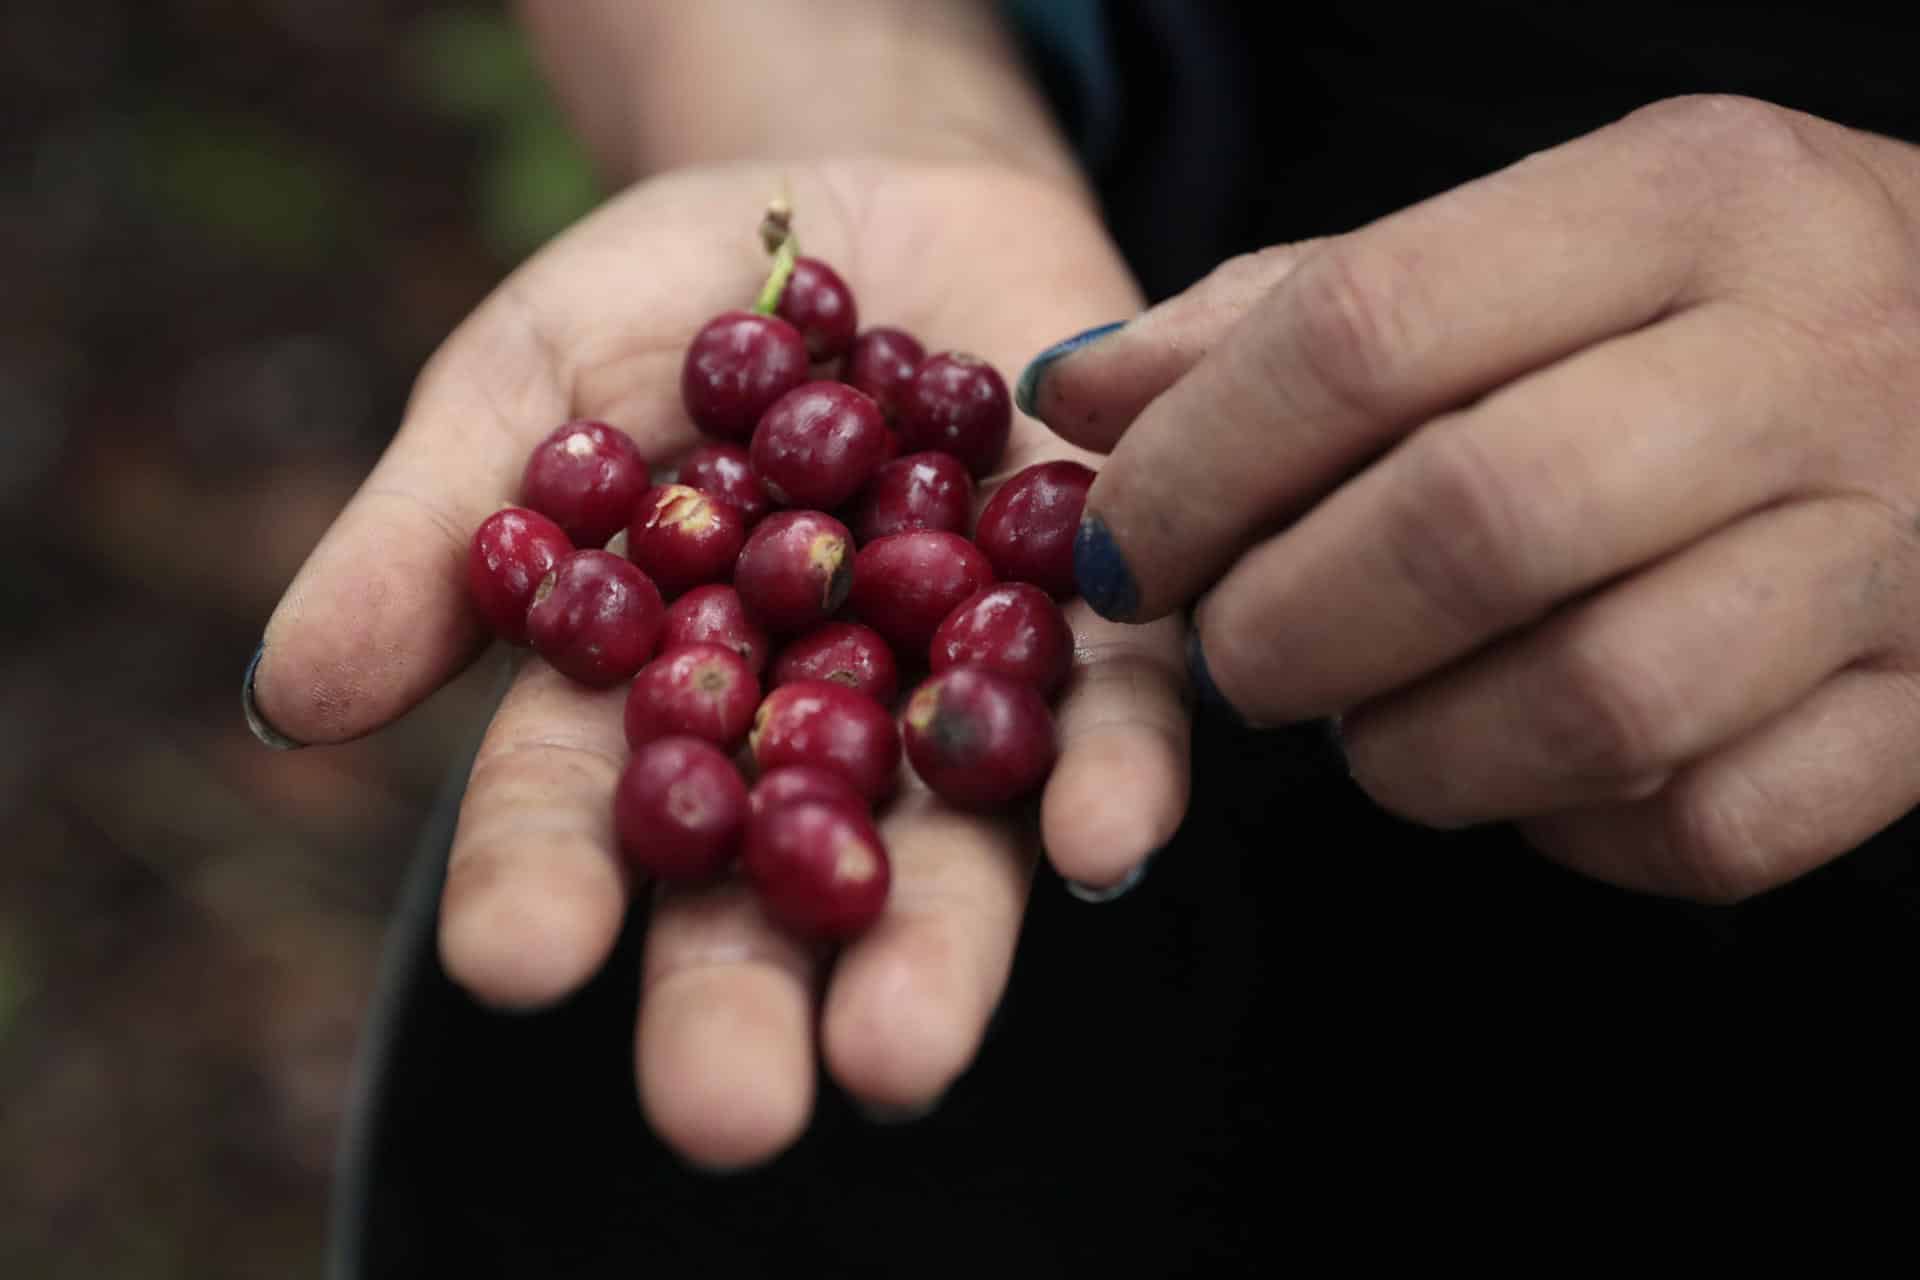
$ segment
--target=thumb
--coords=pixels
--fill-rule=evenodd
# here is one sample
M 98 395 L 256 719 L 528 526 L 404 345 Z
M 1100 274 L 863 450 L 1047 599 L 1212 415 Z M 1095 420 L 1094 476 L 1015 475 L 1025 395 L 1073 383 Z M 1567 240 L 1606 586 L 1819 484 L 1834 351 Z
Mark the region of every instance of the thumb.
M 1282 280 L 1319 240 L 1272 247 L 1226 260 L 1194 285 L 1128 321 L 1093 329 L 1058 342 L 1033 358 L 1020 376 L 1016 391 L 1018 407 L 1076 445 L 1108 452 L 1143 408 L 1207 354 L 1257 300 Z

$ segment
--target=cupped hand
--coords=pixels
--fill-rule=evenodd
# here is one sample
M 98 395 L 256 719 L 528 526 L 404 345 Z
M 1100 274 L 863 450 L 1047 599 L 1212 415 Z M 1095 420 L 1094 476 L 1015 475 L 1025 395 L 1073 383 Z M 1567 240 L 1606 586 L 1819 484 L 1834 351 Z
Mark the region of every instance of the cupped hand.
M 1385 809 L 1433 827 L 1511 820 L 1547 855 L 1620 886 L 1725 902 L 1780 884 L 1855 846 L 1920 802 L 1920 149 L 1748 99 L 1673 99 L 1352 233 L 1238 259 L 1189 292 L 1026 378 L 1029 403 L 1065 436 L 1112 454 L 1091 491 L 1075 559 L 1083 591 L 1108 616 L 1157 619 L 1197 599 L 1190 655 L 1197 680 L 1256 724 L 1338 716 L 1354 777 Z
M 269 623 L 253 686 L 258 713 L 286 738 L 311 744 L 353 739 L 400 716 L 470 662 L 485 643 L 465 596 L 464 559 L 471 532 L 489 512 L 513 501 L 532 444 L 569 417 L 602 418 L 628 431 L 652 460 L 664 461 L 697 441 L 678 399 L 684 346 L 713 313 L 751 303 L 768 269 L 755 232 L 766 201 L 788 186 L 803 252 L 831 261 L 854 288 L 864 324 L 903 325 L 935 349 L 969 349 L 1009 371 L 1053 334 L 1138 305 L 1137 293 L 1082 194 L 1050 181 L 974 164 L 918 168 L 858 156 L 789 171 L 748 166 L 676 174 L 638 185 L 556 241 L 505 282 L 448 340 L 422 374 L 397 438 L 302 569 Z M 1041 838 L 1059 872 L 1090 887 L 1116 883 L 1175 830 L 1187 804 L 1187 727 L 1177 625 L 1118 627 L 1078 605 L 1069 612 L 1079 640 L 1075 672 L 1057 713 L 1062 755 L 1044 794 L 1039 834 L 1029 818 L 985 819 L 953 812 L 911 782 L 882 826 L 895 862 L 891 900 L 877 926 L 836 953 L 799 942 L 770 926 L 740 882 L 660 894 L 650 922 L 636 1044 L 639 1095 L 657 1132 L 695 1163 L 734 1167 L 775 1155 L 806 1127 L 819 1059 L 860 1103 L 890 1111 L 930 1106 L 971 1060 L 1005 983 Z M 610 796 L 625 755 L 621 690 L 588 691 L 530 657 L 521 663 L 480 747 L 461 811 L 442 904 L 439 951 L 449 974 L 481 1000 L 509 1009 L 547 1005 L 578 987 L 604 963 L 633 896 L 658 891 L 627 876 L 614 850 Z M 1042 458 L 1080 455 L 1031 419 L 1017 418 L 1001 477 Z

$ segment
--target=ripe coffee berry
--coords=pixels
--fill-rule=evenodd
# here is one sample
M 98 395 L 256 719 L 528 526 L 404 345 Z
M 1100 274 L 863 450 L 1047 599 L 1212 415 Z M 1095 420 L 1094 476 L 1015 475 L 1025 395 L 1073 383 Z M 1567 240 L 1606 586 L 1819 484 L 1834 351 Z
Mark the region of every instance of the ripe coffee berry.
M 583 685 L 608 686 L 630 678 L 653 656 L 663 623 L 664 608 L 658 590 L 639 568 L 626 560 L 599 549 L 582 549 L 568 555 L 541 581 L 527 615 L 527 632 L 533 648 L 555 668 Z
M 825 620 L 845 601 L 854 576 L 853 539 L 843 524 L 821 511 L 776 512 L 754 527 L 736 561 L 733 583 L 752 620 L 772 631 L 785 634 L 800 633 Z
M 915 771 L 938 796 L 959 808 L 989 812 L 1024 796 L 1044 780 L 1055 761 L 1056 749 L 1053 721 L 1039 693 L 1023 681 L 977 666 L 956 666 L 925 681 L 910 698 L 904 717 L 904 747 Z
M 647 462 L 629 436 L 605 423 L 581 419 L 556 428 L 530 454 L 522 476 L 521 497 L 523 505 L 550 517 L 577 547 L 600 547 L 626 525 L 635 501 L 650 483 Z
M 762 414 L 778 398 L 807 379 L 809 366 L 806 346 L 798 330 L 781 318 L 737 310 L 720 314 L 701 328 L 688 347 L 682 369 L 682 400 L 691 418 L 702 431 L 725 440 L 746 441 Z
M 729 758 L 710 743 L 694 737 L 666 737 L 647 742 L 636 750 L 620 774 L 614 794 L 614 822 L 619 847 L 626 861 L 638 871 L 665 880 L 699 880 L 722 872 L 739 850 L 750 810 L 747 787 Z
M 915 530 L 881 538 L 861 548 L 855 560 L 854 579 L 848 602 L 855 617 L 885 637 L 898 653 L 917 659 L 926 654 L 937 627 L 959 604 L 994 582 L 991 564 L 977 547 L 957 534 L 933 530 Z
M 824 939 L 846 939 L 866 929 L 882 913 L 890 884 L 889 856 L 866 812 L 847 805 L 805 801 L 775 809 L 748 822 L 741 863 L 766 913 L 778 923 L 803 934 Z
M 966 600 L 943 621 L 931 642 L 930 669 L 936 674 L 957 665 L 974 664 L 1006 674 L 1033 686 L 1044 697 L 1052 697 L 1072 670 L 1074 642 L 1071 629 L 1059 607 L 1046 592 L 1030 583 L 1018 582 L 994 585 Z
M 868 800 L 839 773 L 811 766 L 786 766 L 765 772 L 752 787 L 749 794 L 751 816 L 758 817 L 791 804 L 813 802 L 847 806 L 865 812 Z
M 718 583 L 692 589 L 667 608 L 660 646 L 662 652 L 688 645 L 709 642 L 725 646 L 740 656 L 757 679 L 765 669 L 771 653 L 771 641 L 765 630 L 750 620 L 737 592 L 732 586 Z
M 624 727 L 628 745 L 636 748 L 659 737 L 694 736 L 732 753 L 744 743 L 760 700 L 758 682 L 738 653 L 717 644 L 697 644 L 663 652 L 640 670 L 630 690 L 625 708 Z
M 564 532 L 549 518 L 526 508 L 506 507 L 485 519 L 476 531 L 470 543 L 468 561 L 468 592 L 479 614 L 494 633 L 512 645 L 527 645 L 527 613 L 541 580 L 574 548 Z
M 792 641 L 775 660 L 769 679 L 770 688 L 805 679 L 822 680 L 842 684 L 864 694 L 884 706 L 891 706 L 899 688 L 896 661 L 884 638 L 870 628 L 856 624 L 828 622 Z
M 1073 545 L 1094 471 L 1074 461 L 1056 461 L 1029 466 L 1012 477 L 990 498 L 977 523 L 974 540 L 988 556 L 999 579 L 1033 583 L 1061 601 L 1075 594 Z
M 890 423 L 898 419 L 899 397 L 926 356 L 922 344 L 903 330 L 889 327 L 876 327 L 859 334 L 851 345 L 842 380 L 873 397 Z
M 697 586 L 728 578 L 747 536 L 746 525 L 737 508 L 683 484 L 668 484 L 649 489 L 634 509 L 626 556 L 648 574 L 664 594 L 674 596 Z
M 923 452 L 902 456 L 878 467 L 858 496 L 848 522 L 860 546 L 892 534 L 918 529 L 935 529 L 965 535 L 972 514 L 973 482 L 964 464 L 950 454 Z
M 833 360 L 844 354 L 853 343 L 857 326 L 857 311 L 852 291 L 832 267 L 817 259 L 802 257 L 797 259 L 776 307 L 776 314 L 790 323 L 801 333 L 809 355 L 815 363 Z
M 748 739 L 757 769 L 763 772 L 791 765 L 808 765 L 839 773 L 872 802 L 882 801 L 894 791 L 901 749 L 899 733 L 889 712 L 877 702 L 845 686 L 827 681 L 801 680 L 768 692 L 757 713 Z
M 925 359 L 901 395 L 898 422 L 902 448 L 909 452 L 932 450 L 950 453 L 959 458 L 976 477 L 988 474 L 999 464 L 1011 431 L 1011 402 L 1005 382 L 993 367 L 969 354 L 948 352 Z
M 748 450 L 741 445 L 715 442 L 693 448 L 680 462 L 677 478 L 679 482 L 736 507 L 749 527 L 756 523 L 772 509 L 772 500 L 752 472 Z
M 884 460 L 890 435 L 877 405 L 870 397 L 842 383 L 822 380 L 804 384 L 784 395 L 765 412 L 753 433 L 750 454 L 753 471 L 771 497 L 780 504 L 821 509 L 835 507 L 852 497 Z

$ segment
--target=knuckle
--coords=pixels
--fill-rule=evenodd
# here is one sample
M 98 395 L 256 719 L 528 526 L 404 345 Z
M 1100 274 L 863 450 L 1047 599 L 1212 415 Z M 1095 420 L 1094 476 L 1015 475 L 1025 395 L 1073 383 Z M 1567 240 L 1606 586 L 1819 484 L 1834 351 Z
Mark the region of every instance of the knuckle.
M 1386 501 L 1382 532 L 1393 568 L 1435 611 L 1475 638 L 1508 626 L 1525 607 L 1530 579 L 1526 506 L 1498 464 L 1465 433 L 1436 433 L 1430 428 L 1408 445 L 1398 491 Z
M 1648 131 L 1662 143 L 1666 158 L 1675 171 L 1723 189 L 1730 184 L 1746 187 L 1759 183 L 1777 185 L 1785 171 L 1799 170 L 1820 156 L 1793 112 L 1762 100 L 1737 94 L 1706 93 L 1670 97 L 1645 106 L 1626 118 L 1628 124 Z
M 1338 408 L 1370 414 L 1382 408 L 1409 353 L 1418 303 L 1411 269 L 1389 255 L 1344 241 L 1331 243 L 1297 268 L 1298 356 L 1322 393 Z
M 1534 711 L 1543 746 L 1553 760 L 1574 778 L 1601 782 L 1646 776 L 1670 763 L 1681 720 L 1665 681 L 1636 653 L 1630 641 L 1617 640 L 1593 629 L 1567 633 L 1553 648 L 1534 700 Z

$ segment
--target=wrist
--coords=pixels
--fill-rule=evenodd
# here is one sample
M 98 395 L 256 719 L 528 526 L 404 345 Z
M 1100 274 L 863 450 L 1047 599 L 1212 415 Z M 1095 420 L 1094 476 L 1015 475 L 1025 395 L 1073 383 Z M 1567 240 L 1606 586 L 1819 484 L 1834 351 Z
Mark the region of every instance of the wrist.
M 521 0 L 522 14 L 565 106 L 592 148 L 608 180 L 618 185 L 663 170 L 730 162 L 800 163 L 850 153 L 915 164 L 982 165 L 1018 171 L 1063 185 L 1090 200 L 1077 164 L 989 0 L 819 0 L 802 8 L 769 0 L 704 0 L 700 7 L 586 0 Z

